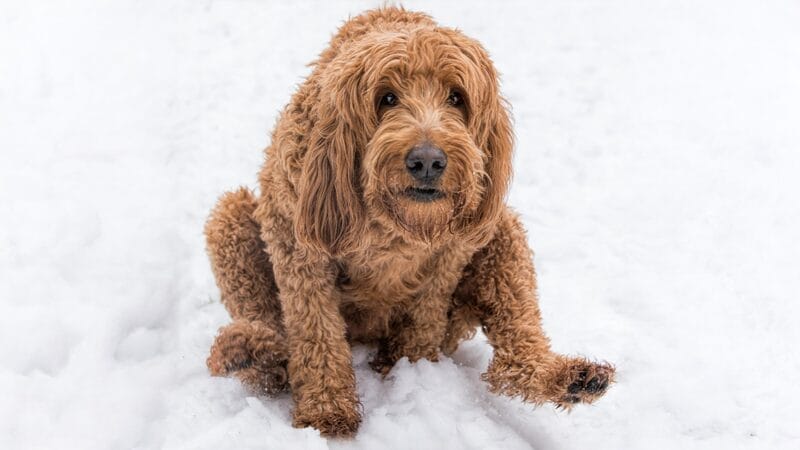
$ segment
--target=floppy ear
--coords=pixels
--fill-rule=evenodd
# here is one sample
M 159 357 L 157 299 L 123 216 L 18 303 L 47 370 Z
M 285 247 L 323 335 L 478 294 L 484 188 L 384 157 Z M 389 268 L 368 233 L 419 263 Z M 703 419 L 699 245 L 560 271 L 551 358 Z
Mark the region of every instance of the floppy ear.
M 487 157 L 485 168 L 486 175 L 484 196 L 478 209 L 476 224 L 480 234 L 493 232 L 492 224 L 496 223 L 504 208 L 505 198 L 511 179 L 512 173 L 513 143 L 513 131 L 510 117 L 505 101 L 494 88 L 493 97 L 477 119 L 478 135 L 484 138 L 480 139 Z M 490 238 L 490 236 L 479 236 L 478 239 Z
M 476 212 L 468 217 L 460 224 L 462 229 L 469 230 L 467 236 L 470 241 L 482 245 L 493 237 L 495 226 L 504 210 L 505 198 L 512 174 L 512 163 L 514 139 L 512 125 L 507 103 L 499 93 L 499 77 L 488 54 L 481 44 L 455 30 L 441 29 L 457 44 L 463 55 L 465 62 L 462 67 L 466 70 L 461 82 L 471 96 L 472 102 L 468 128 L 472 131 L 474 141 L 484 153 L 484 167 L 482 180 L 483 196 Z
M 505 198 L 512 174 L 512 164 L 514 137 L 507 103 L 501 96 L 499 90 L 499 78 L 490 58 L 481 45 L 473 40 L 464 37 L 460 42 L 462 50 L 471 61 L 477 62 L 475 69 L 466 77 L 469 91 L 476 93 L 474 114 L 471 118 L 469 127 L 473 131 L 476 144 L 482 149 L 485 156 L 484 175 L 482 182 L 484 193 L 475 215 L 469 219 L 468 229 L 472 230 L 471 239 L 480 245 L 485 244 L 494 235 L 494 226 L 498 221 L 504 209 Z
M 364 146 L 363 139 L 356 130 L 363 130 L 363 125 L 352 122 L 360 117 L 358 102 L 351 102 L 352 95 L 358 92 L 357 77 L 338 76 L 339 83 L 331 88 L 320 90 L 329 96 L 321 100 L 317 112 L 318 119 L 312 130 L 299 183 L 299 203 L 296 210 L 295 225 L 295 234 L 300 242 L 333 256 L 354 245 L 364 224 L 364 210 L 358 173 L 358 150 Z

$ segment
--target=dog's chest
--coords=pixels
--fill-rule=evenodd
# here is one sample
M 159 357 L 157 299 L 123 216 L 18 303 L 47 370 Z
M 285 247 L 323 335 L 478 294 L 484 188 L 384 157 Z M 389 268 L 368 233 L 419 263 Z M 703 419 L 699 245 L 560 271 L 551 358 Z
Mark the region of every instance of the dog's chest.
M 409 247 L 395 248 L 389 251 L 381 248 L 366 252 L 358 257 L 340 262 L 340 272 L 337 285 L 342 294 L 344 303 L 351 303 L 362 309 L 378 309 L 399 307 L 414 299 L 429 282 L 434 275 L 432 268 L 436 263 L 437 257 L 436 253 L 426 248 Z

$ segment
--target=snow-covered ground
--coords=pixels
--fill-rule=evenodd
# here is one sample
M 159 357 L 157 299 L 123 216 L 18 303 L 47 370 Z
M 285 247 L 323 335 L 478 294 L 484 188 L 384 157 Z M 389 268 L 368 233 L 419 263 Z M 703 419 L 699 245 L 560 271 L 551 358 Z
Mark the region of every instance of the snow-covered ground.
M 244 183 L 252 187 L 275 117 L 337 26 L 346 18 L 379 2 L 107 1 L 0 1 L 0 449 L 244 448 L 494 448 L 583 449 L 800 448 L 800 302 L 800 4 L 792 1 L 632 1 L 404 2 L 483 41 L 503 75 L 503 88 L 514 109 L 518 142 L 515 179 L 509 201 L 523 215 L 536 255 L 545 325 L 557 350 L 599 357 L 618 364 L 619 381 L 601 402 L 569 414 L 489 395 L 479 378 L 491 350 L 479 337 L 439 364 L 401 362 L 385 381 L 368 369 L 369 349 L 357 348 L 354 359 L 366 417 L 354 441 L 325 441 L 315 430 L 290 428 L 290 399 L 248 398 L 236 381 L 209 377 L 203 361 L 217 328 L 228 321 L 208 266 L 201 231 L 207 212 L 221 192 Z

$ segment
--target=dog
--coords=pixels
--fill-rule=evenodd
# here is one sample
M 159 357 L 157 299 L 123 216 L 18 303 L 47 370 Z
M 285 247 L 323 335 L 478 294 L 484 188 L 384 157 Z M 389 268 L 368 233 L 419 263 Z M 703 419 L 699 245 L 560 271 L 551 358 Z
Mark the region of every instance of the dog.
M 613 365 L 553 353 L 541 327 L 532 257 L 522 225 L 504 202 L 511 174 L 513 135 L 507 106 L 499 92 L 498 75 L 484 47 L 453 28 L 440 27 L 426 14 L 388 6 L 348 19 L 314 63 L 311 75 L 303 82 L 279 118 L 259 177 L 260 195 L 243 188 L 222 196 L 204 228 L 212 269 L 232 323 L 220 329 L 206 361 L 212 376 L 236 376 L 249 390 L 262 395 L 290 390 L 294 401 L 293 426 L 317 428 L 324 436 L 351 436 L 357 431 L 362 415 L 352 363 L 351 345 L 358 343 L 378 348 L 371 367 L 385 375 L 400 358 L 438 360 L 482 328 L 495 352 L 484 378 L 492 392 L 519 397 L 536 405 L 550 402 L 566 410 L 578 403 L 590 403 L 602 396 L 615 378 Z

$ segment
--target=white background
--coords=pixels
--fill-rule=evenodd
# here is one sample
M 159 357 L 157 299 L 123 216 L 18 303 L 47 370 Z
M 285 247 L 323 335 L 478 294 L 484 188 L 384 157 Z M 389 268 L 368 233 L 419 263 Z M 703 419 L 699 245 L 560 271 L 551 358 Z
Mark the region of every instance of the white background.
M 606 359 L 618 365 L 619 380 L 602 401 L 569 414 L 489 395 L 480 379 L 491 350 L 479 337 L 439 364 L 401 362 L 384 381 L 367 368 L 370 349 L 356 348 L 354 360 L 366 417 L 354 441 L 325 441 L 315 430 L 290 428 L 290 398 L 249 398 L 235 380 L 210 378 L 203 363 L 216 329 L 228 321 L 205 256 L 202 225 L 218 194 L 242 184 L 252 187 L 276 116 L 341 21 L 379 2 L 137 1 L 1 1 L 0 6 L 0 448 L 167 448 L 550 448 L 583 449 L 800 448 L 799 267 L 800 233 L 800 3 L 788 1 L 633 1 L 405 2 L 484 42 L 503 77 L 503 90 L 513 106 L 517 138 L 515 177 L 509 201 L 523 216 L 536 255 L 544 323 L 556 350 Z

